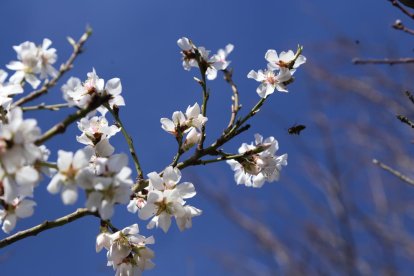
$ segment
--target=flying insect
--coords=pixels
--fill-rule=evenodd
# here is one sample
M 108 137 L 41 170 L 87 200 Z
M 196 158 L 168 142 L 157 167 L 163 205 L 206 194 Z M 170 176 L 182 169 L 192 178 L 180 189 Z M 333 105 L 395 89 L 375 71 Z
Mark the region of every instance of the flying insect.
M 302 131 L 307 127 L 304 125 L 295 125 L 297 124 L 294 125 L 288 129 L 288 133 L 291 135 L 299 135 L 301 131 Z

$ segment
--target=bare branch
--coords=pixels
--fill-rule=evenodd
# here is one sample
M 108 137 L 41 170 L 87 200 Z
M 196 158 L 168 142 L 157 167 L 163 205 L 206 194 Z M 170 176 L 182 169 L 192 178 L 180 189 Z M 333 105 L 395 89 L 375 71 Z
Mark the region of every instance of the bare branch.
M 40 233 L 46 230 L 62 226 L 76 220 L 86 216 L 92 215 L 96 217 L 100 217 L 97 212 L 92 212 L 85 208 L 78 208 L 75 212 L 52 221 L 46 221 L 36 226 L 19 232 L 0 241 L 0 248 L 7 246 L 27 237 L 31 236 L 35 236 Z
M 359 65 L 364 64 L 386 64 L 390 65 L 401 64 L 407 64 L 414 63 L 414 58 L 407 58 L 391 59 L 387 58 L 381 59 L 366 59 L 354 58 L 352 62 L 355 64 Z
M 385 170 L 389 172 L 395 176 L 399 178 L 403 181 L 411 185 L 414 185 L 414 179 L 409 178 L 409 177 L 404 175 L 400 172 L 388 166 L 381 162 L 376 159 L 373 159 L 372 162 L 380 167 Z

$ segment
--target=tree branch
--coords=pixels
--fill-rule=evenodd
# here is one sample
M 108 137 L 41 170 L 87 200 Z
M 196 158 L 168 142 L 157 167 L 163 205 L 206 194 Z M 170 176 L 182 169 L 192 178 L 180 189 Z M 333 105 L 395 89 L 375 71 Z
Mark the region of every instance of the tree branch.
M 364 64 L 386 64 L 390 65 L 401 64 L 407 64 L 414 63 L 414 58 L 407 58 L 391 59 L 387 58 L 383 59 L 366 59 L 354 58 L 352 62 L 357 65 Z
M 105 103 L 110 99 L 110 95 L 98 96 L 96 95 L 92 100 L 88 107 L 84 109 L 81 109 L 74 113 L 70 115 L 65 119 L 61 122 L 57 124 L 53 127 L 47 131 L 39 138 L 35 141 L 36 146 L 37 145 L 41 145 L 42 144 L 54 136 L 60 133 L 64 133 L 67 127 L 68 126 L 72 123 L 84 117 L 90 112 L 94 110 L 100 106 Z
M 412 179 L 404 175 L 398 171 L 388 166 L 381 162 L 376 159 L 373 159 L 372 162 L 380 167 L 385 170 L 389 172 L 395 176 L 399 178 L 403 181 L 411 185 L 414 185 L 414 179 Z
M 62 226 L 76 220 L 86 216 L 92 215 L 96 217 L 100 217 L 97 212 L 92 212 L 85 208 L 79 208 L 74 212 L 70 214 L 55 220 L 51 221 L 46 221 L 36 226 L 19 232 L 0 241 L 0 248 L 7 246 L 27 237 L 31 236 L 35 236 L 40 233 L 46 230 Z

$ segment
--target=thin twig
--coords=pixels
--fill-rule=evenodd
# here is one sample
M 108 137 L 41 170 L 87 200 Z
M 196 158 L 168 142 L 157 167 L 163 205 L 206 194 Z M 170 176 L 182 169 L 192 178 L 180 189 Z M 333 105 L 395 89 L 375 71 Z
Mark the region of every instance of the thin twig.
M 362 64 L 386 64 L 390 65 L 401 64 L 407 64 L 414 63 L 414 58 L 407 58 L 391 59 L 387 58 L 383 59 L 364 59 L 356 58 L 351 61 L 355 64 L 359 65 Z
M 414 104 L 414 97 L 411 92 L 407 90 L 408 91 L 405 91 L 406 96 L 408 97 L 410 101 Z
M 34 106 L 32 106 L 22 107 L 23 112 L 24 111 L 43 110 L 47 110 L 56 111 L 61 110 L 59 109 L 70 107 L 68 103 L 55 104 L 51 105 L 46 105 L 45 103 L 41 103 L 41 104 Z
M 133 142 L 131 137 L 126 130 L 119 116 L 119 109 L 114 110 L 108 105 L 110 104 L 105 104 L 103 105 L 107 108 L 114 118 L 117 124 L 120 128 L 122 133 L 125 138 L 128 145 L 131 156 L 133 159 L 136 170 L 138 175 L 138 179 L 140 180 L 144 179 L 144 175 L 137 156 L 136 151 L 134 147 Z
M 414 35 L 414 30 L 411 29 L 407 27 L 403 24 L 401 20 L 396 20 L 394 24 L 392 26 L 394 29 L 399 30 L 400 30 L 409 34 Z
M 405 116 L 401 115 L 397 115 L 397 118 L 402 122 L 408 125 L 412 128 L 414 128 L 414 123 Z
M 231 112 L 231 117 L 229 123 L 227 127 L 229 130 L 234 123 L 236 119 L 237 115 L 238 112 L 241 107 L 239 104 L 239 96 L 238 89 L 234 82 L 232 78 L 233 70 L 229 70 L 225 69 L 227 70 L 223 70 L 224 76 L 225 81 L 230 84 L 233 94 L 231 98 L 232 99 Z
M 203 80 L 199 81 L 199 82 L 202 87 L 203 96 L 203 100 L 201 108 L 202 115 L 206 118 L 207 110 L 207 105 L 209 97 L 209 93 L 207 88 L 206 77 L 207 66 L 202 58 L 200 54 L 198 54 L 197 63 L 198 61 L 201 76 Z M 197 150 L 201 150 L 203 149 L 203 145 L 206 137 L 205 128 L 205 124 L 203 124 L 201 128 L 201 137 L 197 147 Z
M 405 14 L 412 19 L 414 19 L 414 13 L 412 13 L 405 8 L 399 3 L 398 2 L 397 0 L 388 0 L 392 5 L 399 9 Z
M 399 178 L 403 181 L 411 185 L 414 185 L 414 179 L 409 178 L 409 177 L 404 175 L 400 172 L 388 166 L 381 162 L 376 159 L 373 159 L 372 162 L 380 167 L 385 170 L 389 172 L 395 176 Z
M 47 82 L 39 89 L 32 92 L 28 95 L 19 99 L 15 102 L 13 106 L 20 106 L 25 103 L 33 100 L 48 92 L 50 88 L 54 87 L 63 75 L 72 68 L 74 62 L 78 55 L 82 52 L 82 48 L 85 43 L 92 33 L 92 29 L 87 28 L 85 32 L 78 41 L 74 44 L 72 44 L 73 48 L 73 52 L 67 61 L 63 64 L 61 66 L 56 76 L 48 82 Z
M 27 237 L 31 236 L 35 236 L 40 233 L 46 230 L 62 226 L 85 216 L 93 215 L 94 216 L 99 217 L 98 212 L 92 212 L 85 208 L 78 208 L 75 212 L 52 221 L 46 221 L 36 226 L 19 232 L 0 241 L 0 248 L 7 246 Z
M 183 148 L 182 147 L 183 145 L 182 140 L 183 142 L 183 137 L 181 131 L 179 134 L 178 132 L 177 143 L 178 147 L 177 152 L 173 159 L 173 161 L 170 166 L 175 167 L 177 164 L 182 154 L 185 152 Z
M 56 163 L 52 163 L 43 161 L 38 161 L 37 160 L 36 165 L 40 166 L 54 169 L 58 169 L 57 165 Z
M 39 138 L 37 139 L 35 143 L 36 145 L 40 145 L 54 136 L 60 133 L 64 133 L 67 127 L 68 126 L 72 123 L 84 117 L 90 112 L 94 110 L 100 106 L 105 103 L 110 99 L 110 95 L 106 95 L 102 96 L 95 96 L 87 108 L 79 110 L 76 112 L 70 115 L 65 119 L 61 122 L 57 124 L 47 131 Z

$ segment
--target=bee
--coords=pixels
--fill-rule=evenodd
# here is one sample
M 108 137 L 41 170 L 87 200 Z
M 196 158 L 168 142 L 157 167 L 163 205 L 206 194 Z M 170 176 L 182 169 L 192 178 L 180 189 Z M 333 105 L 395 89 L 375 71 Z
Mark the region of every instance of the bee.
M 304 125 L 295 125 L 297 124 L 294 125 L 288 129 L 288 133 L 291 135 L 299 135 L 301 131 L 302 131 L 307 127 Z

